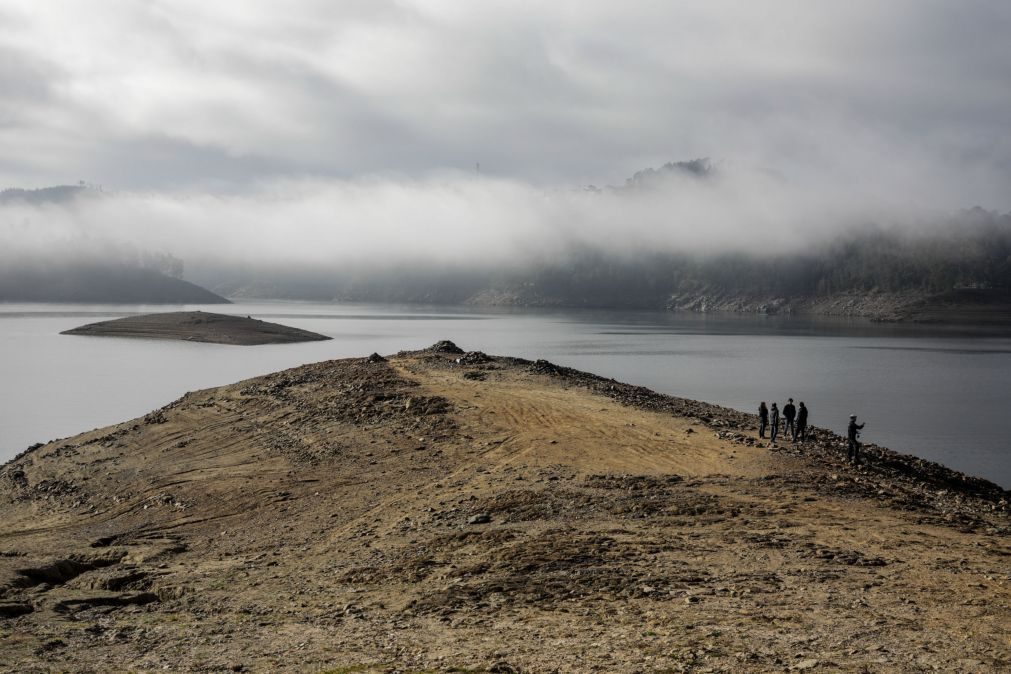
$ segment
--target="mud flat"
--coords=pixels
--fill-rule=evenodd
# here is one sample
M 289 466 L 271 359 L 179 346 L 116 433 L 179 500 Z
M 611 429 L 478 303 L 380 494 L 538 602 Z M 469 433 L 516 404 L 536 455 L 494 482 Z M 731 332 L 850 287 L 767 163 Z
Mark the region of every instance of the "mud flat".
M 61 333 L 67 335 L 145 338 L 195 341 L 235 345 L 252 345 L 277 344 L 329 340 L 327 336 L 296 328 L 245 317 L 196 311 L 192 312 L 172 312 L 133 316 L 81 326 Z
M 0 671 L 639 672 L 717 671 L 992 672 L 1011 668 L 1011 518 L 1007 492 L 991 483 L 870 445 L 865 467 L 847 466 L 843 440 L 820 428 L 809 444 L 769 446 L 756 438 L 755 417 L 537 361 L 488 356 L 441 343 L 428 350 L 319 363 L 188 395 L 142 418 L 32 448 L 0 468 Z

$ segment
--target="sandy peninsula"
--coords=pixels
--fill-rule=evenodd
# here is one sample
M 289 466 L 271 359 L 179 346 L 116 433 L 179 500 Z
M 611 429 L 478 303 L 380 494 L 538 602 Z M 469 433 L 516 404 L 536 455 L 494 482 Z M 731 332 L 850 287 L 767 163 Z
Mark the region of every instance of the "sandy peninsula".
M 185 396 L 142 418 L 32 448 L 0 469 L 0 669 L 7 671 L 495 672 L 683 672 L 692 671 L 993 672 L 1011 669 L 1011 517 L 1007 492 L 993 484 L 871 445 L 867 467 L 847 466 L 841 439 L 822 429 L 804 446 L 769 446 L 756 438 L 755 417 L 548 364 L 462 351 L 449 342 L 425 351 L 318 363 Z
M 231 315 L 195 311 L 191 312 L 169 312 L 127 317 L 85 325 L 60 333 L 67 335 L 99 336 L 182 340 L 235 345 L 253 345 L 278 344 L 328 340 L 332 338 L 317 333 L 251 318 Z

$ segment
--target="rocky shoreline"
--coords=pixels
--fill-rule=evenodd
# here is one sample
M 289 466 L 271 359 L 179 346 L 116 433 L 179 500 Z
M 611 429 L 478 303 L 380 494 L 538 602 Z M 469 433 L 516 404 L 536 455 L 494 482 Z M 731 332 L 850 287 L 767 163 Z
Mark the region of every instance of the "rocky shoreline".
M 976 514 L 997 512 L 1011 513 L 1011 492 L 990 481 L 954 470 L 942 464 L 888 449 L 875 444 L 861 444 L 865 464 L 855 469 L 846 460 L 846 439 L 824 428 L 810 427 L 808 440 L 800 443 L 786 441 L 776 444 L 758 439 L 753 435 L 758 429 L 758 416 L 704 402 L 661 394 L 644 387 L 632 385 L 539 360 L 528 365 L 531 371 L 550 375 L 608 397 L 627 406 L 689 418 L 712 431 L 720 438 L 738 444 L 761 447 L 799 457 L 828 473 L 857 474 L 856 483 L 862 483 L 858 491 L 881 498 L 900 508 L 917 508 L 947 516 L 949 521 L 957 520 L 960 526 L 970 526 Z M 846 481 L 853 483 L 853 478 L 830 475 L 828 479 L 843 489 Z
M 821 297 L 801 296 L 795 297 L 738 295 L 715 292 L 689 292 L 672 295 L 664 307 L 669 311 L 686 311 L 700 313 L 716 312 L 773 315 L 809 315 L 868 319 L 875 322 L 938 324 L 1003 328 L 1011 327 L 1011 296 L 1003 291 L 983 291 L 966 289 L 938 294 L 915 291 L 883 292 L 878 291 L 838 293 Z
M 850 291 L 821 296 L 800 296 L 752 295 L 700 289 L 674 293 L 665 299 L 628 306 L 601 306 L 589 299 L 579 302 L 538 294 L 536 287 L 513 290 L 489 290 L 480 292 L 464 301 L 465 306 L 492 307 L 638 309 L 705 314 L 751 314 L 773 316 L 813 316 L 864 319 L 879 323 L 906 323 L 989 328 L 1004 331 L 1011 327 L 1011 297 L 1005 291 L 982 291 L 964 290 L 935 294 L 919 291 L 886 292 L 874 290 L 863 292 Z M 438 302 L 436 298 L 427 297 L 417 300 L 423 302 Z M 414 301 L 411 297 L 401 301 Z

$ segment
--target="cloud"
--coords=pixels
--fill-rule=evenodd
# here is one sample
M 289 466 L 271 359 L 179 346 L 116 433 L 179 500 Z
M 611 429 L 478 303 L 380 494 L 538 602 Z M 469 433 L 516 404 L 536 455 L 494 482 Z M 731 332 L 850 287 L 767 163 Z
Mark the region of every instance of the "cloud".
M 631 258 L 647 253 L 689 253 L 742 252 L 765 255 L 811 250 L 850 229 L 871 224 L 906 227 L 939 220 L 940 209 L 922 204 L 913 206 L 897 181 L 860 185 L 814 181 L 723 162 L 704 178 L 676 169 L 643 184 L 599 190 L 541 187 L 530 182 L 458 172 L 443 172 L 418 178 L 404 175 L 380 175 L 351 179 L 297 179 L 260 183 L 257 189 L 230 193 L 189 191 L 104 193 L 89 189 L 68 202 L 36 205 L 10 200 L 0 208 L 0 262 L 31 260 L 50 265 L 81 257 L 135 260 L 147 253 L 172 255 L 207 277 L 226 278 L 229 270 L 302 273 L 345 270 L 446 269 L 472 270 L 513 269 L 559 261 L 588 249 Z
M 41 185 L 84 179 L 122 190 L 257 191 L 262 183 L 304 178 L 349 180 L 390 171 L 420 179 L 444 169 L 467 170 L 479 161 L 486 173 L 537 186 L 616 182 L 638 169 L 677 158 L 715 156 L 750 165 L 780 167 L 821 180 L 894 182 L 926 176 L 923 193 L 941 182 L 963 202 L 1007 208 L 1011 160 L 1010 108 L 1011 6 L 1001 0 L 972 0 L 956 4 L 903 0 L 833 4 L 786 0 L 769 3 L 723 0 L 691 5 L 640 0 L 627 3 L 412 0 L 332 3 L 318 0 L 225 2 L 103 0 L 92 2 L 8 0 L 0 26 L 0 48 L 4 55 L 0 83 L 7 95 L 0 104 L 0 184 Z

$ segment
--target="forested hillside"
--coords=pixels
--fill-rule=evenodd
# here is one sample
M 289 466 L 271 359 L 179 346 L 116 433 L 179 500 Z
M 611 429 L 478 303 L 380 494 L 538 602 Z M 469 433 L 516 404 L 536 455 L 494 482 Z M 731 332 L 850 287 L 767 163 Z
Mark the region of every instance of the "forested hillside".
M 169 276 L 155 269 L 125 264 L 63 263 L 45 266 L 34 264 L 28 265 L 5 265 L 0 268 L 0 302 L 112 303 L 149 304 L 210 304 L 229 303 L 226 299 L 192 283 Z
M 296 299 L 449 303 L 497 305 L 664 309 L 774 313 L 791 311 L 866 316 L 878 318 L 902 318 L 934 301 L 948 305 L 1011 302 L 1011 216 L 975 208 L 954 215 L 947 221 L 917 229 L 888 229 L 869 227 L 842 235 L 811 251 L 770 255 L 739 253 L 700 255 L 661 252 L 631 256 L 618 255 L 603 248 L 583 248 L 555 262 L 494 269 L 403 266 L 392 268 L 264 271 L 253 276 L 235 272 L 226 283 L 211 286 L 226 295 Z
M 41 204 L 64 203 L 68 202 L 92 188 L 82 184 L 76 185 L 61 185 L 35 189 L 7 188 L 0 190 L 0 204 L 18 202 L 36 205 Z

